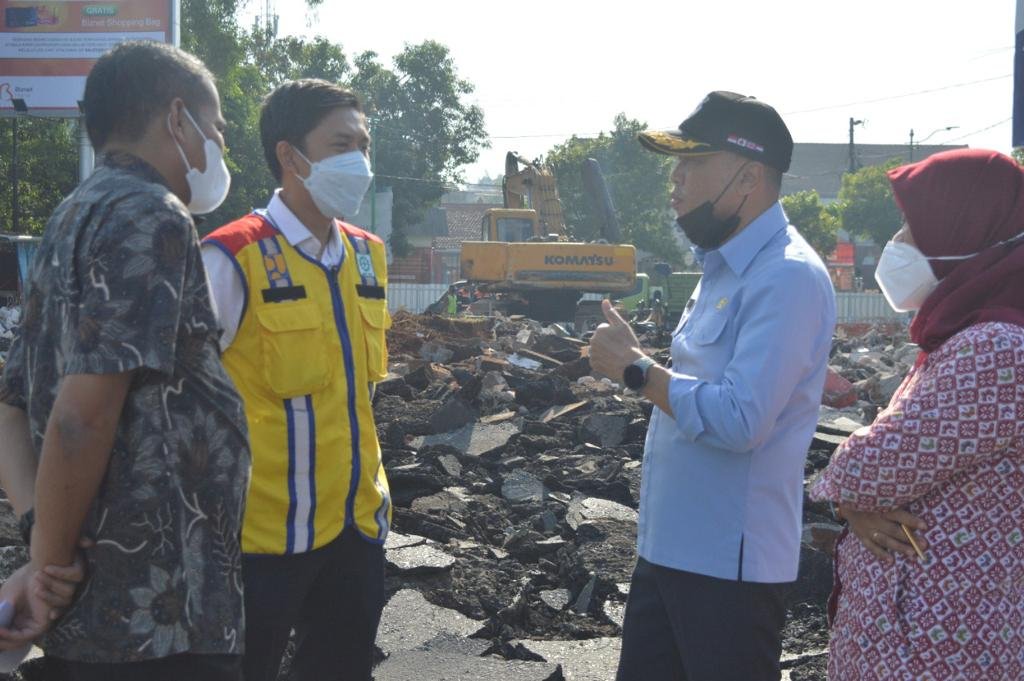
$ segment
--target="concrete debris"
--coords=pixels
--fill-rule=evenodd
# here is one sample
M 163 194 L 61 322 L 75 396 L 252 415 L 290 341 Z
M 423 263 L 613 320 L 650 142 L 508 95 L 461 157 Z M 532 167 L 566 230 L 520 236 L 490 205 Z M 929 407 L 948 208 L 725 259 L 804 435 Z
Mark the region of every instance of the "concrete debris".
M 543 482 L 531 474 L 522 470 L 515 470 L 504 476 L 501 490 L 503 498 L 512 503 L 542 503 L 547 493 Z
M 612 678 L 617 665 L 621 648 L 621 638 L 597 638 L 578 641 L 547 641 L 527 640 L 517 642 L 527 650 L 536 654 L 548 662 L 560 664 L 565 681 L 607 681 Z
M 0 307 L 0 371 L 2 371 L 16 329 L 20 322 L 21 315 L 21 311 L 20 307 L 15 306 L 13 307 Z
M 394 569 L 407 574 L 440 571 L 450 568 L 455 562 L 455 558 L 436 547 L 434 543 L 427 539 L 422 537 L 400 535 L 396 533 L 390 533 L 385 543 L 385 554 L 388 565 Z
M 563 610 L 569 603 L 572 595 L 568 589 L 555 589 L 553 590 L 544 590 L 539 592 L 540 599 L 548 606 L 557 611 Z
M 612 679 L 635 554 L 643 442 L 652 408 L 649 402 L 590 372 L 586 343 L 570 337 L 564 329 L 517 317 L 447 318 L 396 313 L 388 338 L 392 372 L 376 388 L 374 409 L 393 500 L 393 528 L 386 541 L 388 601 L 377 642 L 383 660 L 375 672 L 377 679 Z M 830 362 L 832 368 L 805 468 L 808 481 L 824 467 L 837 447 L 885 406 L 919 352 L 907 339 L 873 330 L 858 338 L 836 337 Z M 784 647 L 790 678 L 824 679 L 825 606 L 832 580 L 831 549 L 840 530 L 828 506 L 805 499 L 800 578 L 789 592 Z M 0 577 L 27 558 L 10 508 L 0 511 Z M 0 353 L 7 350 L 9 333 L 18 312 L 0 309 Z M 653 336 L 640 337 L 652 355 L 663 360 L 666 350 L 650 346 Z
M 380 681 L 423 681 L 427 679 L 436 679 L 440 681 L 453 681 L 467 679 L 478 681 L 561 681 L 565 678 L 558 664 L 529 661 L 509 661 L 492 657 L 475 657 L 425 650 L 401 651 L 390 657 L 375 669 L 374 678 Z
M 387 655 L 406 650 L 414 650 L 443 634 L 450 634 L 459 637 L 470 637 L 482 630 L 485 623 L 468 618 L 456 611 L 432 604 L 418 591 L 411 589 L 403 589 L 392 595 L 383 611 L 376 644 Z

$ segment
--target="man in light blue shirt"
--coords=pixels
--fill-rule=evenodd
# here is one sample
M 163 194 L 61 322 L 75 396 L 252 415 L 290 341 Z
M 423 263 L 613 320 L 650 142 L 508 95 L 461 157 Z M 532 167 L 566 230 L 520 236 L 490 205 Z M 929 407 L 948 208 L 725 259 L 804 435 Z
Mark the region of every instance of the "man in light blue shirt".
M 756 99 L 726 92 L 712 92 L 676 131 L 642 133 L 640 140 L 649 150 L 677 156 L 671 200 L 680 226 L 693 243 L 704 274 L 673 334 L 670 369 L 645 358 L 631 329 L 605 301 L 607 321 L 593 336 L 590 358 L 594 369 L 639 391 L 655 404 L 645 446 L 638 535 L 638 559 L 626 611 L 618 681 L 669 679 L 759 681 L 780 679 L 781 631 L 784 623 L 783 586 L 797 578 L 801 529 L 804 460 L 815 429 L 835 322 L 834 294 L 826 269 L 817 254 L 788 222 L 778 200 L 782 174 L 789 168 L 793 138 L 775 110 Z

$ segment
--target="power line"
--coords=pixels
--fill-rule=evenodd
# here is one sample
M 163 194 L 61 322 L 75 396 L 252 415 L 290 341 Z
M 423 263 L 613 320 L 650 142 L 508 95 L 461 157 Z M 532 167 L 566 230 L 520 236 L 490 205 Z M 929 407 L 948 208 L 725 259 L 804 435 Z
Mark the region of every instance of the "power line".
M 491 189 L 496 193 L 501 193 L 501 187 L 497 185 L 463 182 L 454 182 L 449 180 L 445 180 L 426 178 L 418 178 L 377 174 L 377 179 L 385 179 L 438 185 L 446 189 L 458 189 L 461 187 L 477 187 Z
M 786 112 L 782 115 L 796 115 L 850 107 L 859 105 L 877 103 L 927 94 L 996 81 L 1012 77 L 1012 74 L 1005 74 L 1000 76 L 953 84 L 945 86 L 883 97 L 840 104 L 795 111 Z
M 1013 117 L 1009 117 L 989 125 L 985 127 L 963 135 L 958 136 L 945 141 L 941 144 L 948 144 L 951 142 L 962 140 L 987 131 L 1005 124 L 1011 121 Z
M 940 87 L 914 91 L 881 97 L 794 111 L 784 112 L 783 115 L 788 116 L 839 109 L 855 106 L 895 100 L 977 85 L 1012 78 L 1012 73 L 998 76 L 952 84 Z M 576 137 L 586 139 L 609 134 L 608 130 L 595 133 L 551 133 L 520 135 L 493 135 L 488 137 L 493 140 L 514 139 L 566 138 Z M 665 130 L 673 126 L 664 126 Z

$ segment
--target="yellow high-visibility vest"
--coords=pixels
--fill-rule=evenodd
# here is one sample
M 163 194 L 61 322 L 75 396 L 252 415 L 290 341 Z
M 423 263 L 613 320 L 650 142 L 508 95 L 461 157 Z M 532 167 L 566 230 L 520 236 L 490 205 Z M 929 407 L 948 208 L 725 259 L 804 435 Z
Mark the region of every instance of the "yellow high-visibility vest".
M 346 253 L 340 267 L 330 269 L 295 249 L 265 216 L 256 213 L 215 230 L 203 242 L 218 246 L 234 260 L 248 294 L 236 336 L 222 358 L 244 401 L 251 443 L 253 467 L 242 532 L 242 548 L 246 553 L 269 554 L 301 553 L 326 545 L 351 524 L 369 541 L 383 543 L 390 526 L 391 503 L 372 411 L 370 386 L 387 374 L 386 330 L 391 321 L 386 302 L 386 251 L 379 237 L 338 221 Z

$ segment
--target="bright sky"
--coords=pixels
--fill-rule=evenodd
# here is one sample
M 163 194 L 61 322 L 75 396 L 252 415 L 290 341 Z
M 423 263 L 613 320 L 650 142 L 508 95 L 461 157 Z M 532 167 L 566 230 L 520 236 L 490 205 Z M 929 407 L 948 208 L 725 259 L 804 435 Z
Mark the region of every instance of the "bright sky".
M 852 3 L 829 0 L 705 0 L 634 0 L 604 3 L 575 0 L 514 0 L 510 2 L 381 0 L 361 4 L 329 0 L 314 14 L 305 16 L 300 0 L 276 0 L 282 34 L 322 35 L 341 44 L 350 58 L 363 50 L 374 49 L 387 63 L 406 44 L 432 39 L 448 45 L 460 74 L 477 86 L 471 100 L 483 108 L 492 145 L 466 173 L 467 181 L 502 172 L 505 152 L 513 149 L 532 159 L 575 133 L 585 135 L 609 129 L 618 111 L 662 129 L 675 128 L 711 89 L 727 89 L 755 96 L 779 109 L 798 142 L 847 142 L 850 116 L 866 121 L 856 131 L 856 142 L 907 144 L 911 128 L 921 143 L 935 130 L 957 125 L 955 130 L 936 132 L 927 143 L 957 142 L 1009 152 L 1015 0 L 861 0 Z

